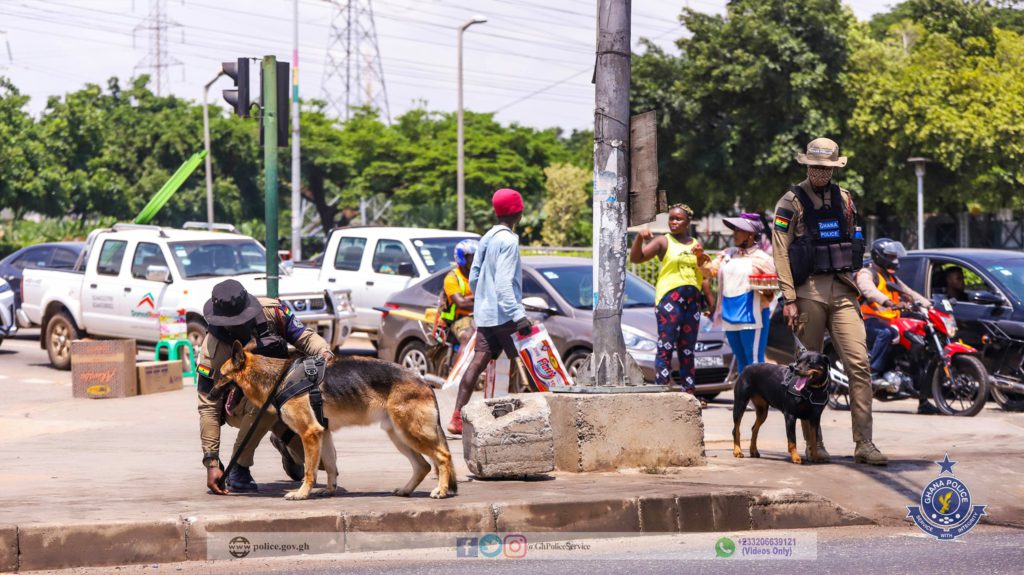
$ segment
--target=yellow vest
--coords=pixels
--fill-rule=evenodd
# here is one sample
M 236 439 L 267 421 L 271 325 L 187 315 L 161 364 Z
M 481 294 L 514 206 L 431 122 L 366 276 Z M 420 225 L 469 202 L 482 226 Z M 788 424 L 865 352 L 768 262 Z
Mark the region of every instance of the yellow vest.
M 861 306 L 862 315 L 866 318 L 872 316 L 878 317 L 887 321 L 891 321 L 900 317 L 900 310 L 886 308 L 880 305 L 865 301 Z M 899 293 L 889 290 L 886 277 L 882 273 L 878 273 L 878 282 L 876 287 L 880 291 L 889 299 L 898 305 L 900 301 Z
M 697 246 L 697 241 L 693 239 L 685 245 L 676 240 L 672 234 L 665 235 L 668 241 L 667 251 L 661 261 L 661 265 L 656 285 L 656 303 L 660 303 L 663 297 L 669 292 L 677 288 L 685 286 L 692 286 L 700 290 L 703 282 L 702 274 L 698 266 L 697 259 L 692 250 Z

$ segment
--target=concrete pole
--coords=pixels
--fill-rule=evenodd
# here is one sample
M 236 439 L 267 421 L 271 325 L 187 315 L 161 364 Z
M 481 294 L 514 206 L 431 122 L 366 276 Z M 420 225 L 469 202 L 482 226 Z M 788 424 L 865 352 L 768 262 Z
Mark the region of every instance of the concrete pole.
M 301 230 L 302 216 L 300 188 L 301 178 L 300 114 L 298 72 L 299 68 L 298 45 L 299 39 L 298 0 L 293 0 L 293 43 L 292 66 L 292 149 L 291 182 L 291 261 L 302 260 Z
M 269 55 L 262 59 L 262 72 L 264 81 L 262 87 L 262 109 L 264 145 L 265 181 L 265 201 L 267 296 L 273 298 L 278 297 L 279 262 L 278 249 L 278 181 L 277 94 L 277 65 L 275 56 Z
M 594 312 L 593 316 L 594 352 L 582 383 L 599 386 L 639 385 L 644 381 L 633 381 L 639 371 L 625 349 L 621 326 L 622 304 L 626 269 L 627 243 L 626 239 L 628 208 L 631 63 L 631 0 L 598 0 L 597 58 L 595 85 L 594 219 Z
M 917 220 L 918 250 L 924 250 L 924 211 L 923 207 L 924 199 L 923 189 L 925 171 L 925 167 L 924 163 L 919 163 L 915 165 L 915 173 L 917 177 Z
M 465 231 L 465 185 L 464 162 L 464 115 L 463 92 L 463 36 L 466 29 L 475 24 L 487 22 L 486 18 L 478 15 L 463 24 L 458 28 L 457 41 L 457 231 Z
M 923 188 L 926 165 L 930 160 L 923 157 L 910 157 L 906 162 L 914 166 L 916 177 L 917 175 L 917 218 L 918 250 L 924 250 L 924 212 L 923 205 L 924 201 Z
M 209 120 L 208 103 L 208 92 L 213 83 L 225 74 L 221 70 L 214 78 L 204 85 L 203 92 L 203 110 L 204 132 L 204 148 L 206 152 L 205 163 L 205 176 L 207 200 L 207 221 L 210 230 L 214 221 L 214 206 L 213 195 L 211 150 Z

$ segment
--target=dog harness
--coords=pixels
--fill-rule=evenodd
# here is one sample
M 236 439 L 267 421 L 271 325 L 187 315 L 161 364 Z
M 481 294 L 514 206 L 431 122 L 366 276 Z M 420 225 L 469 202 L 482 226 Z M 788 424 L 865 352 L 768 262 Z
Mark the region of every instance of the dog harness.
M 293 398 L 309 393 L 310 402 L 318 423 L 326 429 L 329 421 L 324 417 L 322 392 L 320 388 L 325 375 L 326 361 L 323 357 L 308 357 L 295 360 L 284 377 L 284 381 L 281 388 L 270 400 L 278 411 L 278 415 L 280 419 L 282 406 Z
M 806 378 L 798 378 L 796 369 L 793 364 L 790 364 L 783 379 L 783 386 L 787 389 L 787 393 L 801 398 L 816 406 L 825 405 L 828 401 L 828 386 L 826 385 L 817 388 L 806 385 Z

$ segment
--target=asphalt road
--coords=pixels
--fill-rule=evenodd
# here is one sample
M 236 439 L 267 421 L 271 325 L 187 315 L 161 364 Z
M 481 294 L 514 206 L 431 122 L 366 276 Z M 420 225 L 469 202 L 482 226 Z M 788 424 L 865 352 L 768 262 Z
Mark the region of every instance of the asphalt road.
M 911 528 L 858 527 L 786 532 L 792 534 L 815 533 L 817 537 L 817 560 L 745 560 L 737 557 L 717 558 L 709 547 L 706 559 L 695 559 L 691 542 L 729 534 L 692 534 L 621 539 L 579 559 L 552 561 L 521 559 L 454 558 L 455 549 L 434 549 L 354 555 L 345 554 L 215 562 L 198 562 L 113 568 L 72 569 L 48 572 L 57 575 L 96 575 L 116 572 L 122 574 L 166 574 L 257 575 L 270 574 L 325 575 L 343 572 L 347 575 L 478 575 L 482 573 L 498 575 L 557 573 L 561 575 L 592 575 L 599 573 L 670 575 L 689 573 L 788 575 L 798 572 L 821 574 L 893 575 L 906 574 L 1016 574 L 1024 571 L 1024 531 L 980 526 L 957 542 L 937 542 Z

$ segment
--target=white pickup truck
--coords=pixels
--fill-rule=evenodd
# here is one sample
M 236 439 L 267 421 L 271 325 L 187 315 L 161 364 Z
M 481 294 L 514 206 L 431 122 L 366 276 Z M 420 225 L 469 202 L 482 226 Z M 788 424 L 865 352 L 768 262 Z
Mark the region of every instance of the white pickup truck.
M 454 248 L 463 239 L 480 239 L 478 234 L 423 228 L 411 228 L 367 226 L 335 228 L 329 236 L 326 249 L 320 258 L 313 261 L 313 267 L 297 264 L 292 271 L 294 278 L 316 281 L 329 286 L 337 285 L 351 288 L 353 305 L 356 315 L 353 325 L 353 331 L 365 332 L 375 345 L 380 327 L 381 313 L 372 308 L 384 306 L 390 296 L 441 269 L 449 267 L 454 263 Z
M 160 339 L 160 309 L 184 310 L 187 321 L 187 338 L 197 347 L 207 331 L 202 312 L 214 285 L 228 278 L 237 279 L 252 295 L 266 295 L 265 248 L 253 238 L 236 233 L 231 226 L 221 227 L 229 232 L 119 224 L 107 229 L 93 230 L 86 247 L 72 271 L 25 269 L 23 281 L 21 322 L 41 326 L 40 346 L 47 350 L 52 365 L 60 370 L 70 367 L 70 341 L 87 336 L 132 338 L 142 342 L 155 342 Z M 342 287 L 324 289 L 318 281 L 304 281 L 283 275 L 279 283 L 280 298 L 304 324 L 314 329 L 336 348 L 351 334 L 350 320 L 354 317 L 349 290 Z

